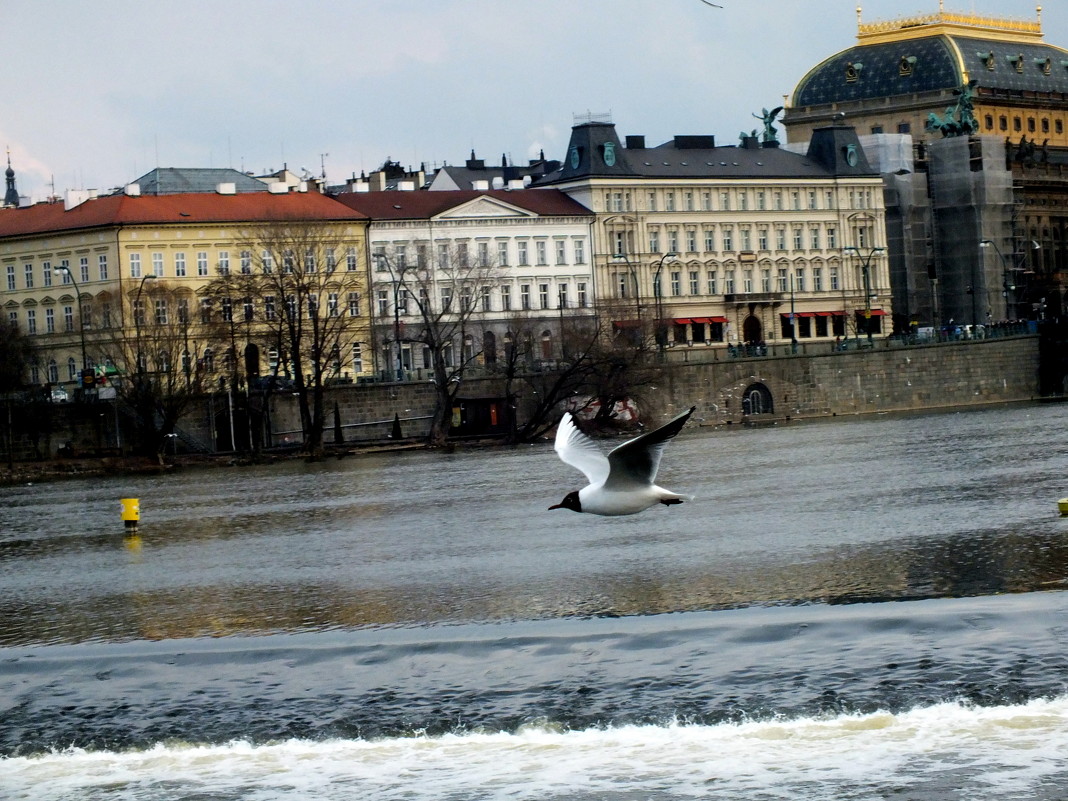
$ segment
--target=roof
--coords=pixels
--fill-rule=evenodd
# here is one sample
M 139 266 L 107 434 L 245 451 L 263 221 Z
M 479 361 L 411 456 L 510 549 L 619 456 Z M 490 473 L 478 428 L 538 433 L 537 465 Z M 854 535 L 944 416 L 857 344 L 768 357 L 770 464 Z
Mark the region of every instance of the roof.
M 234 183 L 238 193 L 268 191 L 267 183 L 239 171 L 227 168 L 156 168 L 132 182 L 139 185 L 143 195 L 158 195 L 200 192 L 207 193 L 215 192 L 218 185 L 222 183 Z
M 1043 42 L 1039 24 L 941 12 L 930 16 L 861 26 L 857 44 L 822 61 L 802 78 L 794 90 L 792 105 L 802 107 L 957 89 L 972 79 L 982 88 L 1015 92 L 1068 92 L 1068 51 Z
M 591 211 L 564 193 L 554 189 L 524 189 L 520 190 L 495 190 L 411 191 L 399 192 L 395 191 L 344 193 L 335 196 L 338 201 L 373 220 L 428 219 L 481 197 L 487 197 L 534 213 L 540 216 L 592 216 Z
M 290 220 L 321 221 L 355 221 L 367 219 L 363 215 L 327 196 L 312 193 L 220 195 L 213 193 L 190 193 L 186 194 L 135 197 L 116 195 L 93 199 L 67 210 L 63 203 L 41 203 L 18 209 L 0 209 L 0 238 L 105 227 L 140 225 L 226 223 L 235 222 L 266 222 Z

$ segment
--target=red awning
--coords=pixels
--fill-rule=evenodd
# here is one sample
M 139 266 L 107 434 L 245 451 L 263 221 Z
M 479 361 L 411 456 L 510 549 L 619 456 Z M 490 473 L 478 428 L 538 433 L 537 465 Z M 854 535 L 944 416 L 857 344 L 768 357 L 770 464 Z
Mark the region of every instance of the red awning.
M 792 316 L 799 317 L 814 317 L 818 313 L 812 312 L 795 312 Z M 789 313 L 781 313 L 781 317 L 789 319 L 788 318 L 792 315 Z
M 676 318 L 672 321 L 678 325 L 684 325 L 688 324 L 692 322 L 691 318 Z
M 713 323 L 717 323 L 724 324 L 729 323 L 728 318 L 720 316 L 712 317 L 708 318 L 709 322 Z

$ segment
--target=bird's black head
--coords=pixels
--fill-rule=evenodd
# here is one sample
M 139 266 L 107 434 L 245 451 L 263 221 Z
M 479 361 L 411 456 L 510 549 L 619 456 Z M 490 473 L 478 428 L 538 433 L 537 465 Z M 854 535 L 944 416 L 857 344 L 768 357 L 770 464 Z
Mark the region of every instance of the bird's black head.
M 555 509 L 569 509 L 576 512 L 582 512 L 578 491 L 573 491 L 568 493 L 560 503 L 549 507 L 550 510 Z

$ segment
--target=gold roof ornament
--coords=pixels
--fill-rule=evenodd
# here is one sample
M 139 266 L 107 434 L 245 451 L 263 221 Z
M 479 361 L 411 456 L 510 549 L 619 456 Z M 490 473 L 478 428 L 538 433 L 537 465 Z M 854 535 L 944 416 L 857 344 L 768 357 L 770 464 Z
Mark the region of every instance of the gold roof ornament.
M 937 12 L 925 15 L 916 15 L 864 23 L 862 16 L 862 7 L 858 5 L 856 9 L 858 30 L 857 37 L 859 43 L 870 44 L 905 40 L 923 36 L 946 34 L 964 35 L 977 38 L 996 38 L 1002 41 L 1039 42 L 1043 39 L 1041 20 L 1042 6 L 1036 6 L 1036 19 L 1032 20 L 961 12 L 945 11 L 944 0 L 939 0 L 939 8 Z

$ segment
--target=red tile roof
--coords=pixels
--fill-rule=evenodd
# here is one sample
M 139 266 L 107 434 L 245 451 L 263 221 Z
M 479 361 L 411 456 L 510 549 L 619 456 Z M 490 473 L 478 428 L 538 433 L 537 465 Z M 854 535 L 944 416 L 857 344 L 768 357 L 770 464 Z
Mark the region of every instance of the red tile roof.
M 374 220 L 399 219 L 427 219 L 461 205 L 481 196 L 489 197 L 543 216 L 583 216 L 592 215 L 591 211 L 558 189 L 524 189 L 522 190 L 386 191 L 355 193 L 344 193 L 334 196 L 342 203 Z
M 310 192 L 285 194 L 255 193 L 224 195 L 209 193 L 196 193 L 154 196 L 139 196 L 113 195 L 86 201 L 66 212 L 63 202 L 37 204 L 25 208 L 0 210 L 0 238 L 36 234 L 128 225 L 223 223 L 236 222 L 266 222 L 286 220 L 355 221 L 367 219 L 364 215 L 324 195 Z

